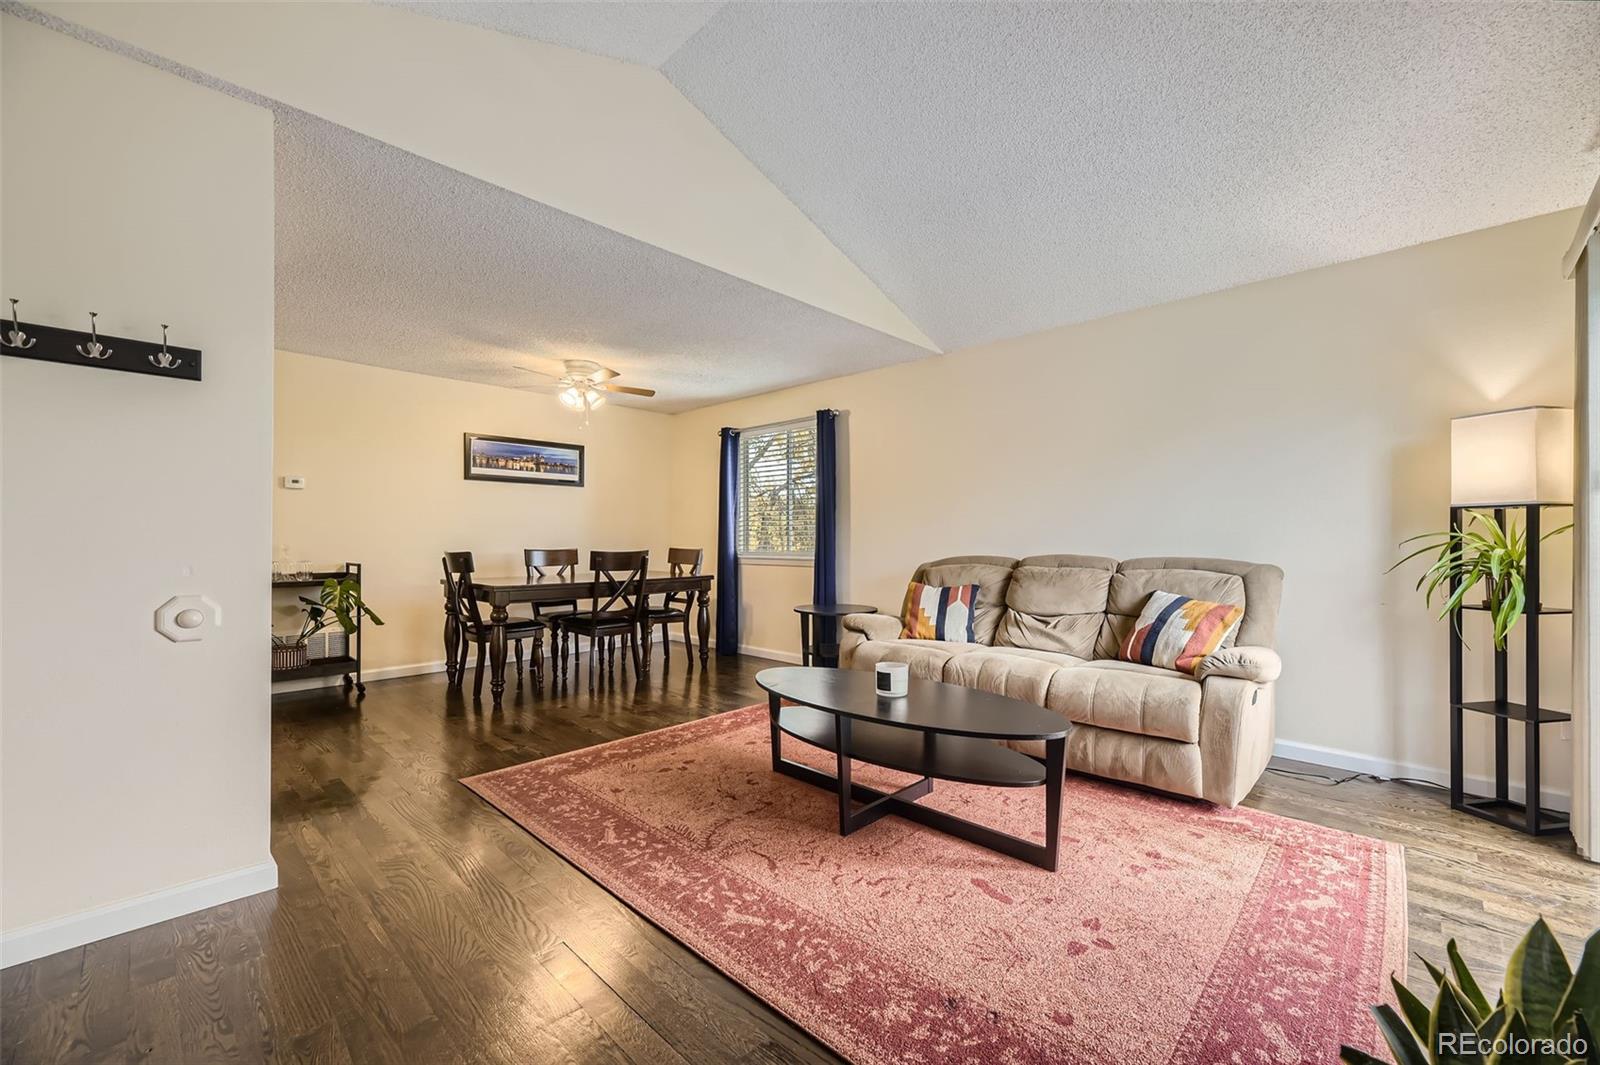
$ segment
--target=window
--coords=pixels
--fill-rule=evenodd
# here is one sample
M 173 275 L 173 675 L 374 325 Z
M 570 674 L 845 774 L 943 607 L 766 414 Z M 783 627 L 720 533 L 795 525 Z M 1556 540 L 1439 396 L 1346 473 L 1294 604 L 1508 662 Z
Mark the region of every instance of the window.
M 741 557 L 780 559 L 812 559 L 815 546 L 817 487 L 815 422 L 808 419 L 740 432 L 740 450 L 738 525 L 738 552 Z

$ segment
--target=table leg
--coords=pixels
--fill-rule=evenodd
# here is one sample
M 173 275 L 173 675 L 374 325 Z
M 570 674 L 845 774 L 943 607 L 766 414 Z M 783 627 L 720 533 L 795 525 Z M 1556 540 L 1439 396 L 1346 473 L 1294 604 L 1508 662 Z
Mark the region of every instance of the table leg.
M 1052 872 L 1057 869 L 1058 862 L 1065 763 L 1065 738 L 1046 741 L 1046 816 L 1044 861 L 1039 865 Z
M 506 624 L 508 617 L 507 605 L 498 603 L 493 606 L 490 619 L 491 627 L 490 652 L 491 680 L 491 692 L 494 708 L 500 708 L 505 687 L 506 649 Z
M 709 655 L 708 644 L 710 632 L 709 596 L 706 590 L 702 589 L 697 594 L 698 603 L 697 622 L 699 645 L 699 655 L 702 667 L 708 666 Z
M 848 836 L 853 830 L 851 815 L 851 761 L 849 753 L 851 735 L 850 718 L 843 714 L 835 714 L 836 758 L 838 791 L 840 836 Z
M 813 663 L 812 648 L 811 617 L 803 613 L 799 615 L 800 621 L 802 666 L 809 667 Z
M 443 634 L 447 679 L 448 685 L 453 686 L 458 682 L 458 672 L 457 661 L 460 649 L 461 632 L 455 611 L 446 605 Z

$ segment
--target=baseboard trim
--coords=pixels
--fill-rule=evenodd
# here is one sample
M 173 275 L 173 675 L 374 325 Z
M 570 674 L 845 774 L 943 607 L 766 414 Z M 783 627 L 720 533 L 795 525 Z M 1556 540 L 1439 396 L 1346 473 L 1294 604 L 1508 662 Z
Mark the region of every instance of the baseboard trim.
M 1384 759 L 1336 748 L 1279 739 L 1273 748 L 1275 757 L 1351 772 L 1368 773 L 1388 778 L 1403 777 L 1425 780 L 1444 786 L 1449 784 L 1449 769 Z M 1570 796 L 1568 792 L 1547 787 L 1542 790 L 1542 803 L 1547 808 L 1565 812 L 1570 809 Z M 1469 775 L 1464 781 L 1467 791 L 1481 795 L 1492 793 L 1494 784 L 1491 778 Z M 1512 782 L 1508 790 L 1511 800 L 1523 802 L 1524 790 L 1520 783 Z
M 741 644 L 739 654 L 768 659 L 798 665 L 803 661 L 800 652 L 787 651 Z M 709 650 L 714 654 L 717 642 L 713 639 L 707 642 Z M 675 633 L 670 638 L 672 642 L 682 644 L 682 638 Z
M 9 931 L 0 935 L 0 968 L 18 964 L 276 888 L 278 879 L 276 863 L 270 860 L 262 863 Z

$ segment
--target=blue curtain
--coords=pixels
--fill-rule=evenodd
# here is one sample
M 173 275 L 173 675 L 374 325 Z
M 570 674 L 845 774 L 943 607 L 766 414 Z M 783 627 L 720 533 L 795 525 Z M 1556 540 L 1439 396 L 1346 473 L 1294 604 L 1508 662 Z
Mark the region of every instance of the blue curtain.
M 720 432 L 721 441 L 719 491 L 719 508 L 716 585 L 716 651 L 719 656 L 738 654 L 740 645 L 739 606 L 739 564 L 737 552 L 737 517 L 740 431 L 724 427 Z
M 817 504 L 812 602 L 822 605 L 837 604 L 836 568 L 837 564 L 837 412 L 832 410 L 818 410 L 816 417 Z M 819 644 L 828 647 L 837 645 L 837 621 L 830 618 L 817 618 Z M 823 660 L 822 665 L 837 666 L 836 656 Z

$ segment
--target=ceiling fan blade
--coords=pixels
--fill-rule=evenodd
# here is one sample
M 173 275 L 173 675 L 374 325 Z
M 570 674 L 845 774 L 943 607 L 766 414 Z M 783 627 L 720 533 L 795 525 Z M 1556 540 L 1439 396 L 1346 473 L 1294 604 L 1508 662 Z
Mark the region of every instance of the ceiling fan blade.
M 617 371 L 603 367 L 599 367 L 588 375 L 591 381 L 597 384 L 612 380 L 621 374 Z
M 596 387 L 604 391 L 647 397 L 652 397 L 656 395 L 656 390 L 603 383 L 597 383 Z

